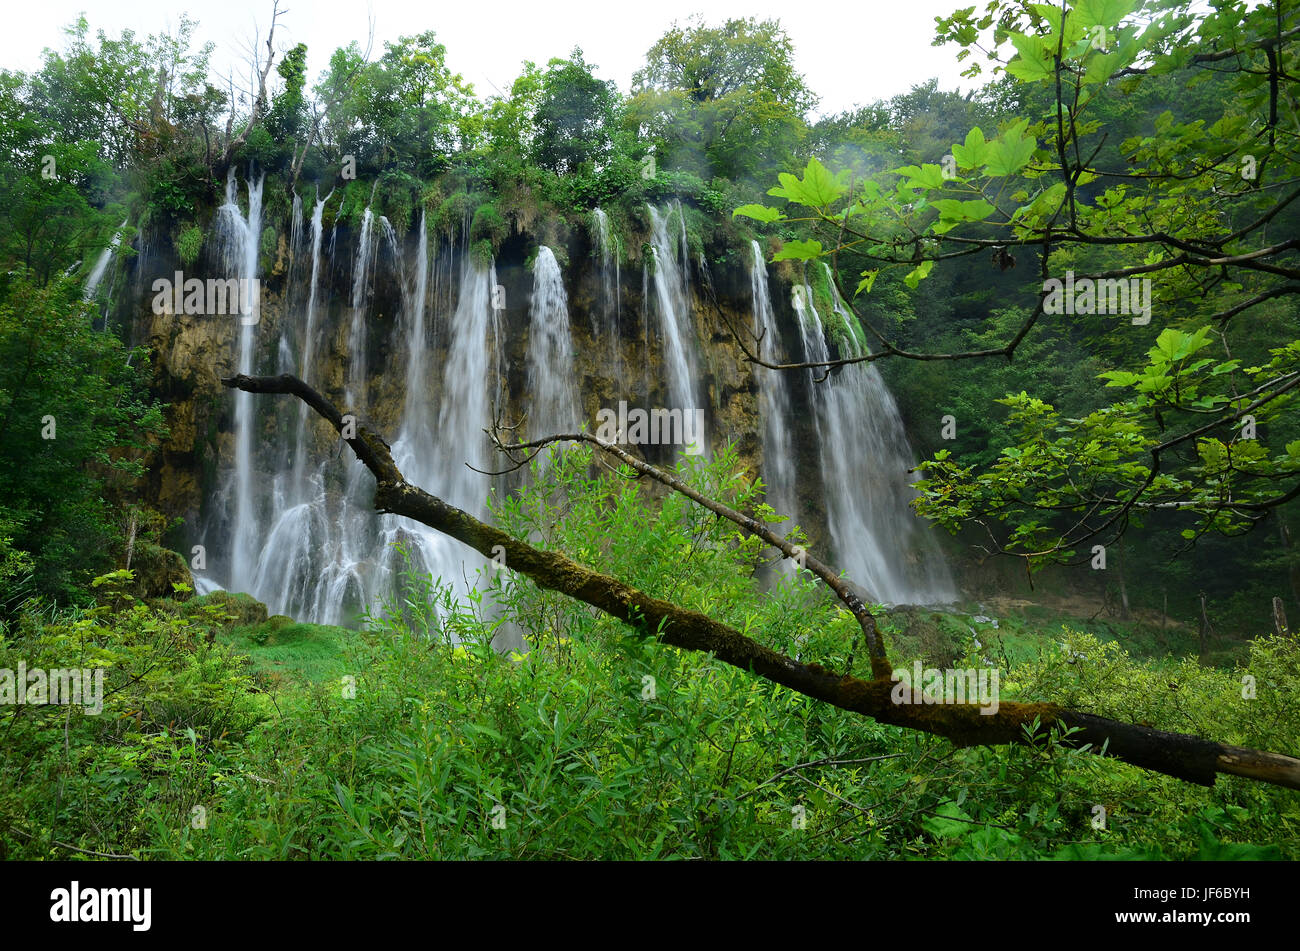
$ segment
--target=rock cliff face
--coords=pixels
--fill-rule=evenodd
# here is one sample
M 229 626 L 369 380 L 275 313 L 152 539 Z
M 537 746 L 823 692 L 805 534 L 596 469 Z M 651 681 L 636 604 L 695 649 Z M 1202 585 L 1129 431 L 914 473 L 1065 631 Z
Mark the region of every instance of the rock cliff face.
M 762 341 L 763 356 L 802 360 L 810 331 L 808 312 L 794 310 L 804 278 L 786 264 L 755 272 L 753 251 L 688 239 L 685 227 L 665 209 L 671 228 L 620 235 L 615 250 L 601 230 L 544 221 L 501 239 L 491 259 L 457 235 L 424 228 L 423 215 L 394 226 L 380 217 L 363 227 L 270 224 L 258 240 L 261 313 L 249 339 L 253 373 L 295 372 L 397 445 L 412 447 L 413 407 L 425 406 L 426 444 L 415 446 L 417 459 L 452 453 L 489 463 L 485 449 L 456 445 L 449 416 L 472 441 L 483 424 L 455 415 L 477 399 L 507 423 L 522 421 L 521 438 L 552 430 L 527 416 L 535 398 L 529 347 L 533 330 L 534 262 L 541 244 L 554 251 L 567 301 L 571 358 L 564 363 L 578 420 L 593 432 L 601 409 L 674 407 L 668 381 L 683 361 L 666 343 L 674 325 L 680 329 L 711 452 L 733 443 L 751 478 L 766 475 L 758 379 L 735 337 L 755 349 L 755 279 L 768 286 L 776 338 Z M 392 573 L 378 549 L 405 537 L 367 512 L 368 522 L 346 522 L 368 504 L 368 496 L 331 430 L 288 399 L 261 400 L 243 410 L 219 380 L 237 371 L 242 333 L 236 316 L 176 314 L 154 304 L 153 282 L 182 268 L 164 254 L 137 258 L 133 298 L 119 303 L 135 341 L 150 347 L 156 396 L 168 403 L 169 437 L 156 449 L 148 489 L 158 510 L 184 521 L 173 542 L 182 552 L 204 543 L 213 583 L 249 590 L 278 611 L 326 621 L 347 620 L 347 610 L 321 608 L 326 601 L 362 606 Z M 785 493 L 814 550 L 829 545 L 826 496 L 845 487 L 830 485 L 826 402 L 807 372 L 781 374 L 792 477 Z M 227 277 L 220 241 L 210 239 L 188 277 Z M 239 544 L 230 543 L 237 510 L 255 522 L 239 568 Z M 474 319 L 487 328 L 475 361 L 464 358 Z M 670 464 L 677 449 L 646 444 L 639 448 L 651 462 Z M 669 265 L 680 287 L 670 304 L 655 270 Z M 899 560 L 917 562 L 919 548 L 891 539 Z M 436 480 L 425 487 L 465 506 L 472 503 Z M 484 477 L 460 490 L 485 498 L 494 483 Z M 892 413 L 902 449 L 896 469 L 907 452 L 891 403 L 861 411 Z M 237 432 L 247 425 L 251 449 L 241 463 Z M 326 593 L 314 575 L 340 571 Z M 477 297 L 491 290 L 491 311 L 485 318 Z M 303 554 L 309 546 L 326 552 L 320 561 Z M 238 492 L 257 494 L 253 502 L 235 500 Z M 247 465 L 242 482 L 230 475 L 240 465 Z M 425 566 L 435 571 L 439 559 L 429 554 Z

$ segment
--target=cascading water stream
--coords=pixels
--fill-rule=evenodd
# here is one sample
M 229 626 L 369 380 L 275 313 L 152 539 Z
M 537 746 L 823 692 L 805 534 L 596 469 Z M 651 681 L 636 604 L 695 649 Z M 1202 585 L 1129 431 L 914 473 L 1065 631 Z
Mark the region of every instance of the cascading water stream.
M 123 230 L 126 226 L 129 219 L 125 219 L 115 231 L 109 245 L 100 254 L 86 281 L 83 291 L 83 299 L 88 300 L 93 298 L 120 244 Z
M 407 361 L 401 430 L 395 447 L 417 446 L 432 447 L 434 443 L 432 400 L 428 390 L 427 364 L 429 352 L 425 317 L 429 287 L 430 264 L 428 254 L 428 238 L 425 215 L 422 210 L 417 238 L 416 261 L 416 279 L 412 301 L 404 301 L 403 313 L 407 329 L 406 339 Z M 409 471 L 415 473 L 421 461 L 413 452 L 409 464 Z M 399 468 L 408 471 L 399 460 Z M 430 474 L 420 470 L 419 476 Z
M 535 262 L 527 359 L 529 404 L 528 409 L 528 431 L 530 438 L 577 430 L 579 423 L 579 413 L 574 391 L 575 374 L 572 356 L 573 347 L 567 298 L 561 269 L 550 247 L 540 246 Z
M 351 310 L 351 323 L 348 341 L 349 347 L 349 364 L 347 378 L 346 401 L 351 409 L 366 388 L 366 371 L 365 348 L 366 343 L 365 322 L 368 306 L 370 280 L 373 274 L 375 258 L 374 219 L 372 209 L 368 205 L 363 214 L 362 225 L 358 243 L 358 250 L 352 275 Z
M 323 232 L 323 213 L 325 205 L 333 193 L 332 189 L 329 195 L 316 201 L 310 222 L 311 264 L 309 280 L 306 294 L 305 317 L 301 348 L 301 364 L 298 370 L 299 378 L 311 383 L 315 354 L 316 339 L 318 335 L 317 320 L 318 290 Z M 300 499 L 306 495 L 305 472 L 307 451 L 306 442 L 308 408 L 304 402 L 299 408 L 295 437 L 294 460 L 294 489 Z
M 653 278 L 655 305 L 664 350 L 663 357 L 670 408 L 691 409 L 701 406 L 696 393 L 696 382 L 699 378 L 694 353 L 695 334 L 690 316 L 689 270 L 682 267 L 685 257 L 685 235 L 683 222 L 681 255 L 673 248 L 674 242 L 669 236 L 665 217 L 652 206 L 647 206 L 651 225 L 651 237 L 655 263 Z
M 430 267 L 426 221 L 422 210 L 417 236 L 414 286 L 409 289 L 403 277 L 402 322 L 407 359 L 405 371 L 403 409 L 397 437 L 392 448 L 394 460 L 409 480 L 420 486 L 435 486 L 437 467 L 432 462 L 439 448 L 435 435 L 432 397 L 429 391 L 428 361 L 431 357 L 426 320 Z M 408 566 L 416 572 L 426 572 L 449 580 L 458 578 L 456 543 L 426 526 L 393 516 L 383 516 L 380 523 L 381 577 L 376 580 L 376 597 L 395 589 L 397 579 Z M 394 234 L 382 218 L 389 244 L 400 257 Z
M 403 294 L 409 297 L 411 291 L 406 285 L 407 280 L 402 249 L 395 230 L 386 216 L 381 215 L 379 219 L 380 229 L 386 245 L 389 249 L 393 257 L 395 267 L 398 272 Z
M 462 266 L 459 301 L 451 320 L 451 338 L 443 375 L 445 380 L 455 382 L 457 386 L 444 389 L 439 412 L 437 429 L 440 446 L 434 471 L 435 483 L 446 500 L 476 515 L 483 514 L 486 494 L 483 477 L 467 468 L 466 461 L 482 469 L 489 469 L 490 452 L 484 432 L 492 423 L 488 382 L 494 378 L 498 355 L 488 341 L 494 314 L 492 290 L 497 284 L 495 266 L 484 267 L 467 260 Z
M 252 395 L 241 390 L 235 393 L 235 500 L 234 527 L 229 555 L 231 583 L 235 590 L 250 590 L 257 559 L 255 505 L 252 470 L 252 430 L 255 423 Z M 233 168 L 228 177 L 225 202 L 218 210 L 216 221 L 217 250 L 227 275 L 240 279 L 246 295 L 260 294 L 256 281 L 261 230 L 263 175 L 247 181 L 248 211 L 246 217 L 239 207 L 237 183 Z M 254 340 L 257 324 L 243 318 L 257 312 L 261 304 L 247 295 L 240 303 L 238 358 L 238 373 L 252 374 Z
M 249 591 L 272 610 L 319 623 L 350 623 L 357 614 L 396 592 L 406 567 L 451 582 L 463 598 L 485 560 L 459 543 L 427 527 L 393 516 L 376 516 L 370 505 L 374 478 L 350 456 L 333 455 L 303 479 L 293 481 L 291 491 L 275 491 L 270 523 Z M 426 224 L 422 216 L 416 241 L 413 281 L 402 280 L 397 342 L 406 356 L 401 418 L 393 448 L 394 460 L 411 481 L 481 518 L 485 516 L 489 482 L 465 464 L 485 468 L 490 457 L 483 430 L 491 424 L 490 390 L 492 377 L 503 356 L 494 349 L 492 288 L 497 283 L 494 269 L 469 263 L 467 254 L 462 267 L 456 309 L 441 318 L 449 323 L 449 349 L 439 377 L 444 384 L 436 416 L 430 376 L 431 348 L 428 316 L 431 263 Z M 379 234 L 395 257 L 394 271 L 410 274 L 397 238 L 382 217 L 363 216 L 347 318 L 354 327 L 369 316 L 371 279 Z M 320 200 L 312 217 L 313 278 L 306 305 L 306 338 L 317 335 L 317 290 L 321 253 Z M 314 351 L 304 346 L 304 376 L 313 374 Z M 302 443 L 295 459 L 306 459 L 312 450 Z M 353 352 L 353 367 L 362 356 Z
M 612 360 L 614 379 L 622 379 L 621 318 L 621 246 L 612 231 L 608 217 L 602 209 L 593 209 L 594 230 L 599 258 L 600 290 L 601 294 L 599 312 L 593 307 L 591 315 L 593 335 L 598 340 L 602 334 L 606 339 Z
M 486 517 L 486 499 L 491 483 L 471 467 L 489 469 L 490 451 L 484 432 L 493 422 L 489 392 L 501 358 L 494 321 L 493 290 L 497 283 L 495 268 L 474 264 L 467 258 L 462 266 L 458 302 L 451 320 L 449 348 L 441 377 L 457 384 L 443 389 L 435 430 L 430 426 L 427 444 L 395 446 L 395 459 L 406 474 L 438 496 L 478 518 Z M 488 564 L 484 557 L 453 540 L 422 525 L 394 519 L 385 528 L 388 576 L 404 568 L 394 543 L 402 542 L 410 557 L 412 569 L 451 582 L 463 599 L 476 574 Z M 408 402 L 402 432 L 415 432 L 421 425 L 421 406 Z M 408 369 L 408 395 L 412 386 L 426 370 Z M 427 276 L 427 264 L 419 268 Z
M 290 283 L 292 284 L 301 254 L 301 250 L 303 227 L 303 220 L 302 201 L 300 195 L 294 190 L 291 211 L 290 242 Z
M 762 442 L 762 476 L 767 487 L 766 496 L 768 504 L 785 519 L 780 526 L 797 522 L 799 516 L 796 497 L 795 448 L 791 428 L 791 400 L 789 392 L 789 376 L 785 372 L 755 365 L 753 371 L 758 390 L 759 412 L 763 427 Z M 771 300 L 765 260 L 758 242 L 753 240 L 750 273 L 758 356 L 770 362 L 781 362 L 780 337 Z
M 805 373 L 813 402 L 828 526 L 837 564 L 874 599 L 889 603 L 934 604 L 953 600 L 957 596 L 943 559 L 924 533 L 908 502 L 915 496 L 907 475 L 912 456 L 896 406 L 877 369 L 868 363 L 845 365 L 820 383 L 811 369 Z M 813 288 L 805 282 L 796 310 L 807 362 L 825 362 L 831 358 L 823 324 L 813 302 Z M 848 355 L 863 355 L 853 315 L 835 297 L 831 299 L 848 334 L 843 346 Z

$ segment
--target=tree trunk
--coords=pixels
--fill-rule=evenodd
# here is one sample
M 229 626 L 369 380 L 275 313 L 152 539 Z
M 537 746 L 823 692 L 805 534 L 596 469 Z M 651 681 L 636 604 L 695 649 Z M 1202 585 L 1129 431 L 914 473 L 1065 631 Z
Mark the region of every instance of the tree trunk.
M 1208 638 L 1212 633 L 1212 629 L 1208 617 L 1206 603 L 1206 595 L 1203 591 L 1199 593 L 1200 604 L 1199 655 L 1201 661 L 1205 659 L 1208 649 Z
M 1287 569 L 1294 603 L 1300 606 L 1300 557 L 1295 552 L 1292 545 L 1289 529 L 1280 511 L 1277 515 L 1280 538 L 1283 548 L 1286 553 Z
M 1289 633 L 1289 629 L 1283 599 L 1279 597 L 1275 596 L 1272 600 L 1273 617 L 1275 630 L 1278 635 L 1285 635 Z
M 1130 604 L 1126 584 L 1124 570 L 1124 547 L 1122 543 L 1116 547 L 1117 558 L 1116 562 L 1117 572 L 1116 572 L 1119 589 L 1121 610 L 1120 615 L 1121 619 L 1127 620 L 1131 617 Z
M 232 88 L 231 99 L 231 116 L 227 123 L 226 135 L 227 141 L 220 163 L 219 171 L 223 176 L 232 162 L 235 152 L 245 144 L 251 132 L 263 118 L 267 104 L 267 79 L 275 58 L 273 39 L 280 13 L 279 0 L 274 1 L 270 26 L 265 44 L 267 52 L 265 62 L 261 64 L 258 74 L 258 88 L 252 92 L 253 98 L 248 121 L 239 134 L 232 139 L 230 135 L 232 129 L 234 102 Z M 258 68 L 256 48 L 252 54 L 254 70 Z
M 138 518 L 137 514 L 134 510 L 130 516 L 128 526 L 126 542 L 125 561 L 125 568 L 130 569 L 136 537 Z

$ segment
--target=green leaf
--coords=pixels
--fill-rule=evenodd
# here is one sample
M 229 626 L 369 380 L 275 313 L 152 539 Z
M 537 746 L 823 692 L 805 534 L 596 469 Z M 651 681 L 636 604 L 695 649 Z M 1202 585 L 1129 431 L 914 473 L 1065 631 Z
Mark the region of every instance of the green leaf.
M 1100 25 L 1110 29 L 1118 25 L 1123 17 L 1131 13 L 1136 4 L 1136 0 L 1078 0 L 1070 14 L 1077 25 L 1085 29 L 1096 25 Z
M 773 263 L 785 260 L 809 261 L 820 257 L 824 252 L 820 241 L 795 239 L 785 243 L 782 248 L 772 259 Z
M 1007 72 L 1026 82 L 1035 82 L 1050 78 L 1054 73 L 1054 62 L 1053 57 L 1040 37 L 1016 33 L 1012 33 L 1010 37 L 1019 54 L 1006 67 Z
M 977 125 L 968 132 L 964 145 L 953 144 L 952 154 L 959 167 L 973 169 L 982 167 L 987 160 L 988 146 L 982 131 Z
M 985 219 L 996 210 L 992 204 L 983 199 L 964 201 L 953 199 L 940 199 L 931 203 L 939 211 L 941 218 L 959 221 L 977 221 Z
M 939 838 L 945 838 L 966 835 L 972 831 L 971 817 L 954 803 L 946 801 L 935 810 L 937 815 L 927 817 L 922 820 L 923 827 L 933 835 Z
M 1153 362 L 1173 363 L 1181 360 L 1209 344 L 1208 329 L 1203 327 L 1191 334 L 1184 333 L 1168 327 L 1158 335 L 1155 346 L 1148 351 Z
M 921 280 L 928 276 L 934 265 L 934 260 L 928 260 L 922 262 L 915 268 L 905 276 L 904 281 L 907 286 L 913 290 L 917 288 Z
M 789 173 L 779 173 L 780 186 L 769 189 L 768 194 L 811 208 L 818 209 L 823 208 L 831 204 L 844 194 L 846 187 L 843 181 L 846 173 L 842 172 L 837 176 L 833 176 L 816 158 L 812 158 L 805 169 L 802 181 Z
M 1112 51 L 1104 54 L 1099 53 L 1089 59 L 1087 68 L 1083 80 L 1083 85 L 1090 85 L 1108 82 L 1110 76 L 1128 64 L 1131 59 L 1118 51 Z
M 732 218 L 743 215 L 764 222 L 773 222 L 786 217 L 777 209 L 751 203 L 738 207 L 733 211 Z
M 1109 381 L 1106 385 L 1110 387 L 1131 386 L 1138 382 L 1141 378 L 1138 374 L 1126 371 L 1109 371 L 1099 374 L 1100 377 Z
M 909 179 L 908 186 L 914 188 L 935 189 L 942 188 L 945 181 L 942 167 L 935 164 L 924 164 L 920 166 L 905 166 L 891 170 Z
M 1057 7 L 1047 3 L 1034 3 L 1029 5 L 1030 9 L 1046 20 L 1051 29 L 1051 35 L 1060 34 L 1062 25 L 1061 20 L 1061 10 Z
M 862 279 L 859 283 L 855 292 L 855 296 L 864 293 L 870 293 L 877 277 L 880 272 L 877 270 L 862 271 Z
M 1016 173 L 1028 163 L 1036 148 L 1036 140 L 1025 135 L 1029 122 L 1022 119 L 1007 128 L 999 138 L 989 145 L 989 158 L 986 169 L 987 174 L 991 176 L 1007 176 Z

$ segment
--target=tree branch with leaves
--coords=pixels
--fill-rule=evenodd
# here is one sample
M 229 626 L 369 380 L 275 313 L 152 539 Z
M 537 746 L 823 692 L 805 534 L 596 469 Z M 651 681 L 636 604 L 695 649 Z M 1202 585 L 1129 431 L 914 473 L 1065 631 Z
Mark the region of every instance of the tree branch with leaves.
M 1206 532 L 1239 533 L 1300 495 L 1300 435 L 1290 420 L 1300 366 L 1300 325 L 1293 302 L 1300 291 L 1300 244 L 1295 199 L 1300 196 L 1300 138 L 1279 116 L 1298 91 L 1294 4 L 1225 4 L 1200 13 L 1168 0 L 1064 0 L 1056 4 L 991 4 L 981 18 L 970 7 L 939 23 L 939 37 L 981 51 L 1014 81 L 1023 106 L 1037 113 L 1009 122 L 993 136 L 976 126 L 945 155 L 855 182 L 811 159 L 801 175 L 783 173 L 768 195 L 785 201 L 784 208 L 752 203 L 735 209 L 738 216 L 805 235 L 785 242 L 772 261 L 829 262 L 839 293 L 875 344 L 871 353 L 840 354 L 821 362 L 763 360 L 737 335 L 749 361 L 775 369 L 832 368 L 890 358 L 925 361 L 1009 360 L 1044 321 L 1129 307 L 1135 336 L 1157 315 L 1156 338 L 1139 364 L 1102 373 L 1108 393 L 1123 393 L 1082 418 L 1066 418 L 1038 394 L 1007 394 L 1013 440 L 992 466 L 963 465 L 946 450 L 921 465 L 917 510 L 954 531 L 965 525 L 1011 522 L 1010 534 L 995 549 L 1024 557 L 1030 567 L 1076 559 L 1079 546 L 1094 541 L 1113 544 L 1140 513 L 1174 514 L 1189 545 Z M 1014 266 L 1020 247 L 1038 256 L 1036 280 L 1021 289 L 1032 301 L 1022 322 L 999 345 L 939 353 L 905 345 L 865 318 L 863 306 L 882 274 L 895 273 L 914 291 L 939 268 L 984 252 L 1000 272 Z M 1115 143 L 1101 117 L 1149 85 L 1163 93 L 1214 83 L 1210 118 L 1156 117 L 1152 129 Z M 1263 360 L 1247 363 L 1231 356 L 1227 331 L 1242 321 L 1256 321 L 1281 306 L 1282 328 Z M 1140 315 L 1129 299 L 1149 290 Z

